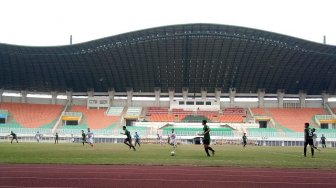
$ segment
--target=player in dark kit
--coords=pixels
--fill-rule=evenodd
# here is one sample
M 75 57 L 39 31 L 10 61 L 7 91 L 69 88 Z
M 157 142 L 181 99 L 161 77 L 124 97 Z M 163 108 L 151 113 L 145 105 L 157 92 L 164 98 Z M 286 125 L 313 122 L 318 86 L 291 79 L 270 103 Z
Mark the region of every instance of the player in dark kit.
M 247 139 L 246 134 L 245 132 L 242 138 L 243 142 L 243 147 L 245 147 L 247 143 Z
M 215 153 L 215 149 L 214 151 L 210 146 L 209 147 L 211 139 L 210 138 L 210 129 L 208 125 L 206 123 L 208 122 L 205 120 L 202 121 L 203 129 L 203 133 L 198 135 L 203 136 L 201 135 L 205 136 L 203 138 L 203 143 L 205 151 L 208 157 L 210 157 L 209 151 L 208 150 L 212 151 L 212 155 L 216 154 Z
M 326 148 L 326 138 L 323 133 L 321 139 L 322 144 L 322 148 Z
M 128 145 L 131 150 L 132 147 L 135 152 L 137 150 L 135 148 L 132 144 L 132 138 L 129 131 L 126 129 L 126 126 L 123 126 L 123 131 L 124 129 L 125 133 L 120 133 L 125 135 L 128 137 L 124 140 L 124 144 Z
M 318 149 L 314 146 L 313 137 L 313 135 L 315 131 L 314 127 L 313 129 L 309 128 L 309 123 L 305 123 L 304 136 L 304 157 L 306 157 L 307 147 L 308 143 L 310 145 L 311 149 L 311 154 L 313 158 L 314 156 L 314 149 Z
M 11 145 L 14 139 L 15 139 L 18 144 L 18 141 L 17 136 L 12 130 L 11 133 L 9 136 L 12 136 L 11 143 Z
M 82 130 L 82 141 L 83 147 L 86 142 L 87 144 L 86 139 L 86 133 L 85 135 L 84 130 Z
M 57 132 L 56 131 L 55 138 L 55 145 L 57 143 L 58 145 L 58 141 L 59 137 Z

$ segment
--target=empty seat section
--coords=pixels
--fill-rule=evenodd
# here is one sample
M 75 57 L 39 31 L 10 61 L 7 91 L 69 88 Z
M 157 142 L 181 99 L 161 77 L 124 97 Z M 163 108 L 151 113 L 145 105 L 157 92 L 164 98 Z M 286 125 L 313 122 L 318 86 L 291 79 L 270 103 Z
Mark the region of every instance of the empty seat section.
M 162 107 L 149 107 L 147 110 L 148 121 L 159 122 L 174 122 L 175 120 L 175 116 L 171 114 L 168 114 L 168 108 Z
M 222 110 L 222 114 L 225 115 L 238 115 L 245 116 L 246 114 L 246 110 L 244 108 L 240 108 L 236 107 L 237 108 L 226 108 Z
M 81 112 L 84 116 L 85 121 L 86 119 L 87 126 L 93 129 L 99 129 L 106 128 L 112 125 L 118 121 L 120 117 L 118 116 L 106 116 L 105 113 L 106 110 L 104 109 L 87 109 L 87 107 L 85 106 L 72 106 L 70 111 L 75 112 Z
M 291 130 L 299 132 L 303 132 L 304 128 L 304 123 L 309 122 L 311 121 L 314 115 L 326 114 L 322 108 L 311 108 L 291 109 L 270 108 L 268 110 L 273 119 L 281 125 Z
M 176 116 L 178 119 L 178 121 L 183 121 L 181 120 L 185 118 L 185 116 L 189 115 L 193 115 L 194 113 L 193 111 L 189 111 L 181 109 L 173 109 L 172 112 L 172 114 Z
M 142 111 L 142 107 L 129 107 L 127 110 L 127 111 L 124 117 L 127 118 L 138 119 L 140 116 Z
M 267 115 L 266 111 L 262 108 L 251 108 L 251 110 L 254 116 L 267 116 Z
M 243 123 L 244 121 L 244 117 L 243 117 L 240 115 L 219 115 L 218 118 L 218 122 L 225 123 L 223 122 L 228 123 Z
M 147 110 L 147 115 L 158 114 L 168 114 L 168 108 L 160 107 L 149 107 Z
M 62 109 L 62 105 L 40 104 L 32 104 L 12 103 L 1 103 L 0 105 L 0 109 L 4 109 L 8 111 L 11 115 L 14 121 L 15 122 L 11 122 L 15 124 L 15 123 L 19 124 L 23 127 L 28 128 L 35 128 L 43 126 L 47 128 L 51 128 L 53 125 L 53 121 L 57 120 L 57 119 L 60 114 Z
M 107 110 L 106 115 L 111 116 L 120 116 L 123 111 L 124 107 L 111 107 Z
M 170 114 L 152 114 L 152 115 L 148 117 L 149 122 L 150 121 L 157 122 L 174 122 L 175 120 L 175 116 Z

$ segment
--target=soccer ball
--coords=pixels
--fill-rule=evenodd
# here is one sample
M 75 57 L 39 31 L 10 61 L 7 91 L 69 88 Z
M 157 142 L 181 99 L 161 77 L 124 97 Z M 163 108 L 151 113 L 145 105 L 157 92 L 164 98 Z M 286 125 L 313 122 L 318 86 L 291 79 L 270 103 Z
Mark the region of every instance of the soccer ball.
M 173 150 L 171 153 L 171 156 L 175 156 L 175 152 Z

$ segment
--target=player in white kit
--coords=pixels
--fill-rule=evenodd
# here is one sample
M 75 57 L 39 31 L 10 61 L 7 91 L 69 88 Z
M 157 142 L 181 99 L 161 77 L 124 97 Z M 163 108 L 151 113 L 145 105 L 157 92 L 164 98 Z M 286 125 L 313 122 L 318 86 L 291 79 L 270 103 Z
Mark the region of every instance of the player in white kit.
M 94 142 L 94 134 L 95 133 L 91 132 L 90 128 L 86 129 L 88 130 L 87 135 L 87 144 L 88 142 L 91 146 L 92 148 L 94 145 L 93 146 Z
M 172 129 L 172 131 L 170 135 L 170 145 L 174 147 L 173 148 L 172 154 L 175 155 L 175 151 L 177 146 L 176 145 L 177 143 L 176 138 L 176 134 L 174 133 L 174 129 Z

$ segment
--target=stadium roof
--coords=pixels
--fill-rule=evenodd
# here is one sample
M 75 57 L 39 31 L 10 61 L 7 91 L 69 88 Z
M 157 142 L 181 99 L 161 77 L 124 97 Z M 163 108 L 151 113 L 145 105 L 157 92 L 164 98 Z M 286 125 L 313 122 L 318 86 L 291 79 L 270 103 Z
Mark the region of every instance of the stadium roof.
M 336 47 L 316 43 L 275 33 L 253 29 L 226 25 L 202 24 L 186 24 L 161 27 L 132 32 L 74 45 L 50 47 L 31 47 L 0 44 L 0 88 L 7 89 L 37 91 L 62 91 L 71 90 L 75 92 L 81 92 L 90 90 L 99 91 L 107 91 L 113 88 L 118 92 L 123 92 L 132 87 L 134 91 L 153 92 L 155 88 L 161 88 L 162 93 L 173 87 L 177 93 L 185 87 L 189 88 L 189 92 L 200 92 L 201 88 L 205 88 L 211 93 L 217 88 L 221 88 L 223 92 L 228 92 L 230 88 L 236 88 L 237 93 L 246 93 L 255 92 L 259 89 L 265 89 L 266 93 L 276 93 L 278 89 L 283 89 L 287 93 L 297 94 L 301 89 L 309 94 L 319 94 L 324 90 L 332 94 L 336 94 Z

